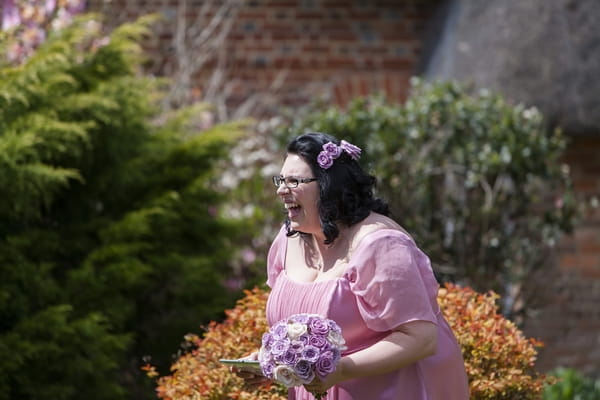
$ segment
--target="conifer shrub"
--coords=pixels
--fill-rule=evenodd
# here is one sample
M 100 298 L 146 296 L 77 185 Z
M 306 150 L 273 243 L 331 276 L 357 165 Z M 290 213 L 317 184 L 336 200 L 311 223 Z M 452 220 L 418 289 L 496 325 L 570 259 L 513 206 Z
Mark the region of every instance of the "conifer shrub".
M 155 398 L 153 388 L 139 368 L 148 354 L 159 368 L 169 369 L 172 351 L 183 335 L 201 324 L 223 317 L 223 310 L 232 306 L 242 293 L 225 285 L 242 226 L 220 211 L 228 198 L 213 187 L 221 171 L 218 165 L 247 129 L 247 122 L 233 121 L 202 127 L 193 118 L 209 106 L 199 105 L 166 114 L 157 106 L 164 93 L 161 80 L 143 73 L 144 53 L 140 43 L 150 34 L 154 16 L 146 16 L 108 31 L 98 15 L 83 15 L 53 32 L 20 63 L 4 59 L 6 52 L 0 51 L 0 400 L 16 399 L 23 400 L 110 400 Z M 6 43 L 0 39 L 0 50 L 19 39 L 9 37 Z
M 481 294 L 468 287 L 462 288 L 452 284 L 445 284 L 438 296 L 439 303 L 460 344 L 469 380 L 472 400 L 501 400 L 514 399 L 525 400 L 539 398 L 545 383 L 552 384 L 551 380 L 535 371 L 535 362 L 540 342 L 532 338 L 526 338 L 516 325 L 499 314 L 495 303 L 499 296 L 493 292 Z M 253 390 L 243 386 L 243 381 L 218 362 L 219 358 L 237 358 L 255 351 L 260 347 L 262 334 L 269 328 L 264 313 L 268 292 L 255 288 L 237 303 L 236 307 L 226 312 L 227 318 L 221 323 L 211 322 L 203 336 L 187 335 L 182 352 L 172 365 L 170 375 L 159 377 L 154 367 L 148 364 L 144 368 L 149 376 L 157 379 L 157 395 L 164 400 L 181 400 L 204 399 L 216 400 L 233 399 L 252 399 L 277 400 L 287 398 L 285 388 L 276 384 L 269 384 Z

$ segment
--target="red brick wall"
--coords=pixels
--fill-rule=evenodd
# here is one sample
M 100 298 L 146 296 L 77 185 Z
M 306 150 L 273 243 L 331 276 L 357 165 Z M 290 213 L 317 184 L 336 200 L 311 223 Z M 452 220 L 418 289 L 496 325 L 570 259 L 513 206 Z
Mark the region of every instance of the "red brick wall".
M 357 95 L 383 91 L 391 99 L 401 100 L 406 96 L 409 77 L 415 73 L 423 44 L 424 27 L 439 1 L 413 0 L 399 1 L 385 0 L 249 0 L 239 14 L 226 44 L 229 100 L 239 103 L 253 94 L 266 91 L 281 70 L 288 71 L 283 85 L 278 91 L 279 101 L 288 104 L 301 104 L 313 96 L 323 94 L 340 105 Z M 587 213 L 573 234 L 561 242 L 553 260 L 539 279 L 544 290 L 537 294 L 542 300 L 530 314 L 525 327 L 526 334 L 539 338 L 547 344 L 540 354 L 539 366 L 544 371 L 559 365 L 575 367 L 599 377 L 600 355 L 600 210 Z M 175 62 L 172 42 L 179 0 L 90 0 L 89 7 L 109 15 L 108 23 L 116 24 L 150 12 L 159 12 L 163 19 L 147 43 L 150 54 L 149 70 L 161 75 L 172 74 Z M 600 196 L 600 138 L 574 138 L 565 159 L 570 164 L 579 196 Z M 203 82 L 215 66 L 210 64 L 196 76 L 195 90 L 203 91 Z M 196 13 L 205 2 L 188 0 L 188 20 L 194 20 Z
M 538 302 L 526 321 L 525 332 L 528 336 L 541 338 L 545 344 L 539 355 L 538 367 L 542 370 L 547 370 L 559 365 L 577 368 L 590 376 L 600 377 L 600 208 L 588 208 L 572 234 L 567 236 L 559 243 L 557 250 L 547 268 L 537 278 Z M 600 198 L 600 137 L 573 137 L 564 160 L 570 167 L 576 192 L 581 199 Z
M 586 280 L 600 280 L 600 206 L 596 207 L 588 207 L 574 234 L 565 240 L 561 250 L 560 264 L 564 269 L 576 271 Z M 579 195 L 589 199 L 596 197 L 600 202 L 600 136 L 596 137 L 578 137 L 572 138 L 565 160 L 570 165 L 574 186 Z M 600 292 L 597 298 L 599 303 L 597 308 L 600 312 Z
M 232 94 L 230 101 L 239 102 L 255 93 L 266 91 L 281 71 L 287 72 L 283 87 L 279 91 L 279 100 L 286 104 L 301 104 L 314 95 L 325 95 L 336 103 L 343 104 L 353 97 L 375 92 L 384 92 L 392 99 L 402 100 L 406 95 L 409 77 L 415 73 L 421 49 L 424 24 L 438 0 L 415 0 L 404 1 L 378 0 L 249 0 L 239 12 L 226 44 L 228 77 Z M 109 1 L 91 0 L 88 7 L 110 15 L 109 22 L 116 23 L 132 19 L 146 12 L 159 12 L 165 20 L 156 26 L 156 33 L 147 45 L 152 50 L 150 69 L 159 74 L 168 74 L 173 71 L 173 50 L 171 41 L 174 34 L 178 1 L 113 0 Z M 193 21 L 203 2 L 188 0 L 187 12 L 189 21 Z M 213 64 L 197 75 L 198 87 L 212 70 Z

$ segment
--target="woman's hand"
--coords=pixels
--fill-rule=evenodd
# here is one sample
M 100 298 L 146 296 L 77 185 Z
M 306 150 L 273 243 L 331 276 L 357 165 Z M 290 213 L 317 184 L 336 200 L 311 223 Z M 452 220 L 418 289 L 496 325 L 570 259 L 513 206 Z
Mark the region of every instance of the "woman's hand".
M 317 377 L 310 384 L 304 385 L 306 390 L 316 394 L 325 392 L 331 387 L 345 380 L 355 378 L 387 373 L 413 363 L 428 356 L 435 354 L 437 343 L 437 326 L 429 321 L 413 321 L 400 326 L 384 339 L 365 349 L 341 358 L 335 371 L 328 375 L 322 380 Z
M 320 379 L 319 377 L 315 377 L 311 383 L 304 385 L 305 389 L 310 392 L 316 395 L 326 393 L 328 389 L 344 380 L 342 370 L 342 364 L 341 359 L 335 371 L 327 375 L 324 379 Z
M 269 379 L 265 377 L 259 372 L 254 369 L 250 368 L 238 367 L 231 367 L 230 370 L 233 373 L 244 380 L 244 384 L 252 389 L 257 387 L 269 381 Z M 248 360 L 258 360 L 258 353 L 256 352 L 248 356 L 242 358 Z

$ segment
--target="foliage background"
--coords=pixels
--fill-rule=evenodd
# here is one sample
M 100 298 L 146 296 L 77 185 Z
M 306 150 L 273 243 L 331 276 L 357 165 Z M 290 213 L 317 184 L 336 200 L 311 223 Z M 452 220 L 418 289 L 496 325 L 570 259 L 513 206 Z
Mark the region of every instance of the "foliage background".
M 410 95 L 403 105 L 390 104 L 381 96 L 355 99 L 346 110 L 317 104 L 314 110 L 305 116 L 291 119 L 291 127 L 280 130 L 281 143 L 306 130 L 323 131 L 348 140 L 368 150 L 361 160 L 378 179 L 378 193 L 389 201 L 394 217 L 413 234 L 418 244 L 430 256 L 439 280 L 458 282 L 484 292 L 491 289 L 501 295 L 503 312 L 516 318 L 524 316 L 530 299 L 523 297 L 522 287 L 535 272 L 546 267 L 549 253 L 563 234 L 571 230 L 578 214 L 579 206 L 574 195 L 568 166 L 561 161 L 567 138 L 558 130 L 549 131 L 541 114 L 535 109 L 507 103 L 501 96 L 487 91 L 471 94 L 469 88 L 454 82 L 425 83 L 413 77 Z
M 166 369 L 183 334 L 197 329 L 199 322 L 222 318 L 223 312 L 242 292 L 226 286 L 236 252 L 236 235 L 244 228 L 240 222 L 222 215 L 223 195 L 216 190 L 215 168 L 228 152 L 229 145 L 243 135 L 247 123 L 242 121 L 204 126 L 191 117 L 200 114 L 206 107 L 184 108 L 165 116 L 157 107 L 165 82 L 140 74 L 143 57 L 139 43 L 148 32 L 153 17 L 146 17 L 106 34 L 98 16 L 84 16 L 65 29 L 55 31 L 21 64 L 5 59 L 0 67 L 0 284 L 0 399 L 107 399 L 152 397 L 152 389 L 139 370 L 144 355 L 151 355 L 156 363 Z
M 319 111 L 283 120 L 267 119 L 254 126 L 253 135 L 241 136 L 245 122 L 215 124 L 209 106 L 201 105 L 168 113 L 155 105 L 165 103 L 165 82 L 138 73 L 144 60 L 138 42 L 148 33 L 149 19 L 123 26 L 107 36 L 95 17 L 86 17 L 66 30 L 54 33 L 35 51 L 2 63 L 0 71 L 0 187 L 0 264 L 3 280 L 0 284 L 0 394 L 6 398 L 115 398 L 151 396 L 151 387 L 139 380 L 138 366 L 143 355 L 152 354 L 154 364 L 164 371 L 175 345 L 186 332 L 199 330 L 198 325 L 223 318 L 222 311 L 240 295 L 240 289 L 263 281 L 264 259 L 272 234 L 281 220 L 266 178 L 278 172 L 284 141 L 306 129 L 327 131 L 369 149 L 365 162 L 380 179 L 379 191 L 391 202 L 396 215 L 431 256 L 440 278 L 501 292 L 505 314 L 527 311 L 527 299 L 520 297 L 520 286 L 533 270 L 544 268 L 544 253 L 572 223 L 575 212 L 568 171 L 558 161 L 566 143 L 560 132 L 548 133 L 537 110 L 509 106 L 499 97 L 484 91 L 473 97 L 453 82 L 429 86 L 414 81 L 412 96 L 404 106 L 391 105 L 381 98 L 358 99 L 347 111 L 319 105 Z M 0 46 L 10 48 L 10 39 Z

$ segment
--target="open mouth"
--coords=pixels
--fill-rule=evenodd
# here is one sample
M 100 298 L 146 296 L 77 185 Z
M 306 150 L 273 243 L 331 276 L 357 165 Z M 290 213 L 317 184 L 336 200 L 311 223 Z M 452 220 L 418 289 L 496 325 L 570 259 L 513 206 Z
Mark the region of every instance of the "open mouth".
M 301 207 L 296 203 L 285 203 L 285 206 L 286 210 L 295 209 L 296 209 Z
M 298 215 L 299 214 L 302 207 L 298 204 L 296 203 L 290 202 L 284 204 L 285 208 L 286 209 L 288 213 L 288 217 L 291 219 Z

